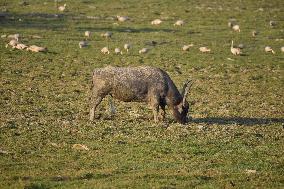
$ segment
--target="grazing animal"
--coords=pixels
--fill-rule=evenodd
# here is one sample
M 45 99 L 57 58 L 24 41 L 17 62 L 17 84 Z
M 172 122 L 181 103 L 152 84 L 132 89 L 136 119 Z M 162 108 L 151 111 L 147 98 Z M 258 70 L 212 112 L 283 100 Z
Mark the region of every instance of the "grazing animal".
M 167 105 L 172 112 L 176 121 L 183 124 L 187 123 L 187 114 L 189 109 L 189 105 L 185 98 L 189 92 L 191 85 L 190 80 L 185 83 L 181 92 L 180 93 L 174 83 L 166 72 L 158 68 L 146 66 L 134 67 L 116 67 L 108 66 L 104 68 L 98 68 L 93 71 L 92 82 L 92 91 L 90 115 L 90 120 L 93 121 L 95 117 L 95 112 L 97 107 L 105 96 L 109 95 L 116 99 L 126 102 L 146 102 L 152 108 L 154 116 L 154 121 L 157 122 L 160 117 L 163 121 L 165 117 L 165 106 Z M 159 107 L 163 110 L 159 114 Z
M 128 52 L 131 47 L 131 45 L 129 44 L 124 44 L 124 49 Z
M 284 45 L 282 48 L 281 46 L 281 51 L 284 52 Z
M 228 27 L 232 28 L 233 26 L 233 24 L 230 20 L 228 23 Z
M 162 20 L 158 19 L 156 19 L 152 21 L 151 24 L 154 25 L 160 25 L 162 22 Z
M 80 41 L 79 44 L 79 48 L 83 48 L 88 46 L 88 42 L 84 40 L 85 41 Z
M 101 49 L 101 52 L 104 54 L 110 54 L 110 52 L 108 48 L 109 47 L 105 47 Z
M 174 24 L 174 26 L 183 26 L 184 25 L 184 21 L 182 20 L 177 20 Z
M 188 51 L 190 48 L 191 47 L 195 46 L 192 44 L 188 45 L 184 45 L 182 48 L 183 51 Z
M 275 54 L 275 52 L 270 46 L 266 46 L 265 48 L 265 52 L 270 52 L 274 54 Z
M 234 55 L 240 55 L 241 53 L 241 49 L 239 48 L 234 48 L 233 45 L 233 39 L 231 42 L 231 53 Z
M 59 11 L 64 12 L 66 8 L 67 5 L 65 3 L 63 6 L 59 6 L 58 9 Z
M 147 48 L 141 48 L 143 49 L 139 50 L 139 54 L 144 54 L 148 52 L 150 50 Z
M 200 47 L 199 50 L 204 53 L 210 52 L 212 50 L 206 47 Z
M 35 45 L 32 45 L 27 48 L 26 49 L 27 51 L 38 52 L 46 52 L 47 50 L 48 49 L 44 47 L 40 47 Z

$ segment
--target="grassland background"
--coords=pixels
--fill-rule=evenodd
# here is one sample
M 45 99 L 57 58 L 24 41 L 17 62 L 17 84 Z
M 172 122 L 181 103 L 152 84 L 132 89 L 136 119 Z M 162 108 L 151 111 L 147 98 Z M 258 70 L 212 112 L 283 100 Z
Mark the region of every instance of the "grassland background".
M 167 0 L 163 1 L 147 0 L 143 1 L 133 0 L 116 1 L 104 0 L 99 1 L 83 0 L 63 1 L 59 4 L 67 3 L 67 12 L 58 13 L 53 1 L 32 0 L 28 6 L 23 6 L 16 0 L 0 0 L 0 9 L 7 16 L 0 18 L 0 35 L 19 33 L 23 36 L 22 42 L 48 47 L 48 53 L 34 53 L 6 48 L 7 39 L 0 39 L 0 151 L 0 188 L 284 188 L 283 93 L 283 72 L 284 54 L 279 51 L 283 45 L 284 7 L 282 0 L 215 0 Z M 107 65 L 131 66 L 140 65 L 151 65 L 165 69 L 179 87 L 189 77 L 195 81 L 188 100 L 191 104 L 191 112 L 192 122 L 185 126 L 175 123 L 169 111 L 167 117 L 169 125 L 166 129 L 163 124 L 154 124 L 151 112 L 145 104 L 116 102 L 118 114 L 112 119 L 109 115 L 106 100 L 102 103 L 100 112 L 103 116 L 93 124 L 88 121 L 89 93 L 92 69 Z M 107 46 L 112 50 L 116 47 L 122 48 L 124 43 L 134 44 L 129 54 L 120 55 L 104 55 L 99 52 L 102 47 Z M 230 40 L 245 44 L 244 56 L 235 57 L 230 52 Z M 88 48 L 78 49 L 78 42 L 84 39 L 83 33 L 89 29 L 93 34 Z M 145 43 L 152 40 L 158 41 L 158 45 L 152 48 L 148 54 L 139 55 L 138 50 L 146 46 Z M 235 18 L 241 27 L 241 33 L 232 32 L 226 24 L 230 18 Z M 125 15 L 131 18 L 130 22 L 120 23 L 111 19 L 117 15 Z M 110 30 L 114 34 L 111 40 L 102 39 L 99 34 Z M 198 51 L 199 46 L 207 46 L 213 49 L 211 53 L 203 54 Z M 85 144 L 89 151 L 71 149 L 74 144 Z M 277 54 L 264 54 L 265 45 L 273 47 Z M 165 21 L 159 26 L 153 26 L 149 23 L 156 18 L 160 18 Z M 183 19 L 186 23 L 184 27 L 174 27 L 173 23 L 178 19 Z M 189 52 L 180 51 L 182 46 L 191 43 L 195 45 Z M 253 39 L 250 32 L 255 29 L 261 33 Z M 269 25 L 270 20 L 276 20 L 277 24 L 273 29 Z M 33 39 L 32 35 L 40 35 L 42 39 Z

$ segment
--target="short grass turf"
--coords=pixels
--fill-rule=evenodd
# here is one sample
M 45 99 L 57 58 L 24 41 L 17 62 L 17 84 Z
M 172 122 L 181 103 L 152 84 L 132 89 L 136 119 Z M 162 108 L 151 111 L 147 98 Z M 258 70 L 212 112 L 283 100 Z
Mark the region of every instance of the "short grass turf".
M 0 188 L 26 188 L 30 189 L 63 188 L 284 188 L 283 93 L 283 75 L 284 54 L 279 50 L 283 45 L 284 5 L 282 0 L 243 1 L 237 0 L 184 0 L 146 1 L 130 0 L 111 1 L 73 0 L 59 2 L 60 5 L 67 3 L 67 11 L 63 13 L 58 12 L 53 1 L 32 0 L 25 6 L 22 1 L 10 0 L 0 0 L 0 35 L 19 33 L 22 37 L 21 41 L 30 45 L 34 44 L 48 48 L 48 53 L 35 53 L 4 48 L 9 39 L 0 38 Z M 145 104 L 116 102 L 117 114 L 112 118 L 109 113 L 107 100 L 103 101 L 99 110 L 101 117 L 94 123 L 88 122 L 89 102 L 92 69 L 107 65 L 127 66 L 148 65 L 155 66 L 166 70 L 179 88 L 188 77 L 192 79 L 194 83 L 188 99 L 191 105 L 190 115 L 193 119 L 186 125 L 181 125 L 175 122 L 171 114 L 167 110 L 167 123 L 154 124 L 151 112 Z M 243 56 L 235 56 L 230 53 L 231 39 L 237 44 L 244 44 Z M 115 47 L 122 47 L 125 42 L 134 45 L 128 54 L 118 55 L 113 53 Z M 84 33 L 87 29 L 92 32 L 88 47 L 80 50 L 77 43 L 84 39 Z M 235 19 L 241 28 L 241 33 L 233 32 L 227 25 L 229 19 Z M 117 15 L 125 15 L 130 17 L 130 21 L 119 23 L 113 19 Z M 197 49 L 202 46 L 211 47 L 211 53 L 203 54 Z M 87 146 L 90 150 L 80 150 L 71 148 L 75 143 Z M 99 50 L 107 45 L 111 51 L 111 55 L 102 55 Z M 153 26 L 149 23 L 158 17 L 164 21 L 160 26 Z M 113 32 L 112 39 L 104 39 L 99 35 L 107 31 Z M 172 23 L 181 18 L 186 24 L 182 27 L 174 27 Z M 151 49 L 148 54 L 139 55 L 137 51 L 145 46 Z M 182 52 L 182 46 L 191 43 L 195 45 L 187 52 Z M 271 46 L 277 54 L 264 52 L 264 46 Z M 251 34 L 252 30 L 256 30 L 260 33 L 254 38 Z M 269 24 L 270 19 L 277 23 L 273 28 Z M 156 46 L 149 46 L 150 41 L 158 42 Z M 34 38 L 37 34 L 41 39 Z

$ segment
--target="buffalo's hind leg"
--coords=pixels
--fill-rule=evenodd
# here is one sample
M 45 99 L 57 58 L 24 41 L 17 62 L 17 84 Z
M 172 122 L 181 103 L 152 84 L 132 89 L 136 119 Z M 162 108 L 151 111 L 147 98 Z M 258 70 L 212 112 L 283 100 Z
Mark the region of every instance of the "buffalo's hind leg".
M 116 112 L 115 104 L 114 103 L 113 98 L 110 94 L 108 100 L 109 100 L 109 104 L 110 112 L 111 116 L 114 116 Z
M 163 121 L 165 120 L 165 116 L 166 114 L 165 109 L 165 105 L 164 104 L 160 104 L 160 106 L 162 110 L 162 111 L 159 112 L 159 119 Z
M 158 123 L 158 115 L 159 109 L 159 105 L 155 105 L 153 106 L 152 106 L 154 117 L 154 122 L 157 123 Z

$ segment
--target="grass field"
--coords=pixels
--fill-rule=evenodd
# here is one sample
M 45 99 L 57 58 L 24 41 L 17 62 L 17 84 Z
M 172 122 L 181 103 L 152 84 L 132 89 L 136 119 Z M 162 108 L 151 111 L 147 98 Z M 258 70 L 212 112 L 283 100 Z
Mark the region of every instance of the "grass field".
M 67 3 L 67 11 L 59 14 L 53 1 L 32 0 L 26 6 L 15 0 L 0 0 L 0 35 L 19 33 L 22 37 L 21 41 L 30 45 L 34 44 L 48 48 L 48 53 L 36 53 L 5 48 L 8 38 L 0 38 L 0 188 L 17 188 L 36 189 L 59 188 L 246 188 L 284 188 L 284 130 L 283 81 L 284 55 L 279 49 L 284 45 L 284 5 L 282 0 L 215 0 L 160 0 L 125 0 L 113 1 L 71 0 L 61 1 L 59 5 Z M 90 89 L 92 69 L 107 65 L 128 66 L 149 65 L 161 68 L 168 72 L 178 87 L 188 78 L 193 78 L 194 84 L 188 99 L 191 105 L 190 116 L 193 120 L 185 126 L 175 122 L 172 115 L 167 111 L 167 128 L 164 123 L 154 124 L 152 113 L 145 104 L 116 102 L 117 114 L 114 118 L 109 115 L 107 99 L 100 106 L 101 118 L 94 123 L 88 121 Z M 233 56 L 230 51 L 231 39 L 236 45 L 244 43 L 243 56 Z M 124 43 L 131 43 L 133 47 L 128 54 L 114 55 L 114 47 L 123 47 Z M 84 33 L 87 29 L 93 33 L 87 48 L 79 49 L 78 42 L 84 39 Z M 241 28 L 241 33 L 234 32 L 227 26 L 228 20 L 234 18 Z M 130 16 L 130 21 L 121 23 L 113 19 L 117 15 Z M 113 39 L 104 39 L 99 35 L 107 31 L 113 32 Z M 158 17 L 164 21 L 160 26 L 154 26 L 149 23 Z M 179 19 L 184 19 L 186 24 L 182 27 L 176 27 L 172 24 Z M 107 45 L 112 52 L 108 55 L 103 55 L 99 50 Z M 202 53 L 197 49 L 202 46 L 211 47 L 211 53 Z M 195 45 L 187 52 L 181 51 L 182 46 L 191 43 Z M 73 144 L 81 144 L 87 146 L 89 150 L 74 149 Z M 140 55 L 137 51 L 144 47 L 151 48 L 149 53 Z M 271 46 L 277 54 L 264 52 L 264 46 Z M 277 21 L 275 27 L 269 27 L 269 20 Z M 154 47 L 146 44 L 153 40 L 159 43 Z M 260 31 L 258 36 L 252 37 L 252 30 Z M 32 37 L 37 34 L 41 39 Z

